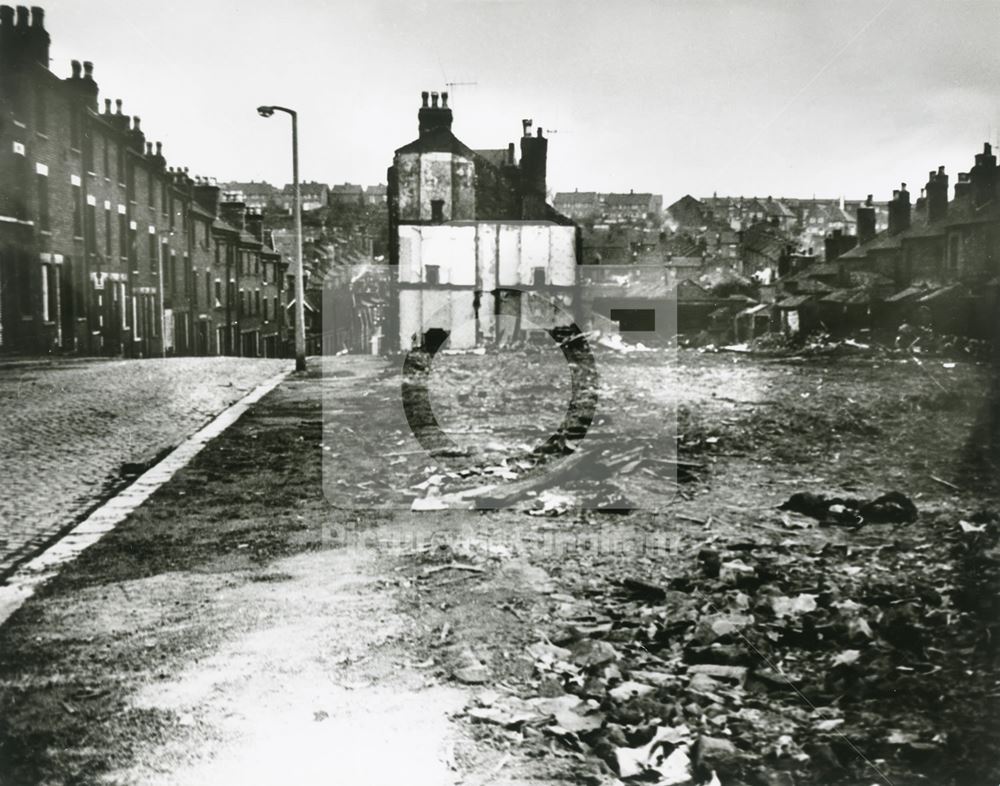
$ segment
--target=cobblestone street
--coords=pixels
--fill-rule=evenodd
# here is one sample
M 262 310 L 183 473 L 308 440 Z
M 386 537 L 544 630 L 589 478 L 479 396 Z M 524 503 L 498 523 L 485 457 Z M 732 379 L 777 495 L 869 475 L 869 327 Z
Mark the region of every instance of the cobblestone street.
M 135 474 L 165 450 L 171 448 L 266 379 L 288 367 L 288 361 L 227 358 L 180 358 L 165 360 L 119 361 L 58 361 L 51 363 L 16 363 L 0 367 L 0 478 L 4 492 L 0 500 L 0 578 L 10 571 L 11 567 L 89 510 L 112 489 L 123 482 L 130 469 Z

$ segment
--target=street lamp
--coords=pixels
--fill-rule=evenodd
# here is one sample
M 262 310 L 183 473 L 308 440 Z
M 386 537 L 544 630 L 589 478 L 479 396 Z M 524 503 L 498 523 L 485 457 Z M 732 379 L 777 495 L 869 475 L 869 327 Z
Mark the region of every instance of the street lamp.
M 265 106 L 256 108 L 260 117 L 269 118 L 277 111 L 290 115 L 292 124 L 293 177 L 296 235 L 295 298 L 295 347 L 296 371 L 304 372 L 306 367 L 305 358 L 305 333 L 302 231 L 301 200 L 298 165 L 297 114 L 294 110 L 279 106 Z

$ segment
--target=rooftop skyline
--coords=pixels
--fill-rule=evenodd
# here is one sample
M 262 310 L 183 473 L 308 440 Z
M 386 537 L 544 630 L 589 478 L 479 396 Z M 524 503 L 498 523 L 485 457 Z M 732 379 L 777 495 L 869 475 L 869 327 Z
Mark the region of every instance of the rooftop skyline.
M 163 141 L 168 163 L 223 180 L 290 182 L 289 127 L 287 117 L 258 118 L 256 105 L 277 102 L 300 112 L 301 177 L 324 182 L 383 183 L 394 150 L 414 139 L 421 90 L 450 91 L 455 134 L 472 148 L 498 148 L 520 137 L 520 118 L 531 118 L 549 134 L 549 190 L 646 191 L 663 194 L 666 205 L 685 194 L 886 197 L 904 180 L 917 193 L 931 169 L 944 164 L 951 176 L 970 167 L 973 155 L 1000 131 L 1000 63 L 991 46 L 1000 6 L 983 0 L 858 2 L 688 2 L 448 1 L 332 3 L 307 0 L 279 8 L 262 0 L 113 4 L 107 0 L 81 4 L 55 0 L 44 4 L 54 73 L 66 77 L 71 59 L 93 60 L 102 98 L 123 98 L 125 112 L 141 116 L 148 138 Z

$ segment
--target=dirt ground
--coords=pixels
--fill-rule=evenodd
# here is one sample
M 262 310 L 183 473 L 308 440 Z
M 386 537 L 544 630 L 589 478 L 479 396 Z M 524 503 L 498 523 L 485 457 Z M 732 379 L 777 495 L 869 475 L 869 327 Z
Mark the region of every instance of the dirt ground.
M 526 783 L 995 784 L 1000 777 L 997 732 L 997 422 L 988 368 L 928 358 L 773 359 L 685 352 L 599 356 L 598 416 L 580 447 L 595 445 L 590 465 L 576 465 L 555 488 L 531 484 L 573 458 L 531 453 L 560 424 L 571 389 L 560 359 L 442 356 L 427 383 L 438 422 L 458 447 L 429 456 L 414 445 L 400 401 L 398 363 L 346 356 L 282 385 L 201 454 L 115 531 L 85 553 L 0 628 L 0 784 L 409 783 Z M 917 506 L 915 521 L 858 521 L 852 504 L 897 491 Z M 526 490 L 509 509 L 470 511 L 466 493 L 486 485 Z M 798 491 L 838 498 L 816 515 L 777 508 Z M 628 513 L 595 510 L 609 494 L 628 501 Z

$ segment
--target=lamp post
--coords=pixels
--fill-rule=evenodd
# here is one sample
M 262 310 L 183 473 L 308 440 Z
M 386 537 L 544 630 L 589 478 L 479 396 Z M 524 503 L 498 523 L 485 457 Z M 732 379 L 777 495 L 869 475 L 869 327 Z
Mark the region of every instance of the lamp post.
M 276 105 L 272 106 L 264 105 L 257 108 L 258 115 L 266 118 L 271 117 L 276 110 L 290 115 L 292 124 L 292 139 L 294 207 L 296 234 L 295 288 L 295 349 L 296 371 L 302 372 L 306 369 L 305 356 L 304 277 L 303 270 L 301 200 L 298 166 L 297 111 Z

